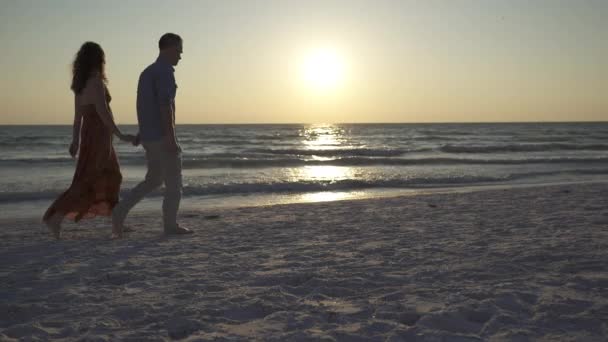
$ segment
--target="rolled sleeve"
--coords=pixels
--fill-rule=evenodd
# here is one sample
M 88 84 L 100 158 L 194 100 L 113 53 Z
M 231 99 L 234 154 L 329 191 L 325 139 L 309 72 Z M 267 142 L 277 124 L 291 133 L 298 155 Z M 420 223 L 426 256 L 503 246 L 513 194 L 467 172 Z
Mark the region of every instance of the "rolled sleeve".
M 171 105 L 174 103 L 176 88 L 175 80 L 174 75 L 172 70 L 163 68 L 157 71 L 155 81 L 155 85 L 156 93 L 158 97 L 158 102 L 161 106 L 164 105 Z

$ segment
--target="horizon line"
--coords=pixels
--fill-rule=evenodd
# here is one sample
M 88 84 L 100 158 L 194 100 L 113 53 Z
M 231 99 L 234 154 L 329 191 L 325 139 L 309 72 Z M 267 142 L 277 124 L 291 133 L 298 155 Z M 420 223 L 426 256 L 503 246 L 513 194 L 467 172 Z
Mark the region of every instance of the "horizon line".
M 546 124 L 563 123 L 608 123 L 608 120 L 604 120 L 600 121 L 596 120 L 582 121 L 577 121 L 461 121 L 429 122 L 336 122 L 332 123 L 328 122 L 313 122 L 305 123 L 301 122 L 267 123 L 193 123 L 176 123 L 176 125 L 225 125 L 223 126 L 232 125 L 380 125 L 403 124 L 537 124 L 542 123 Z M 72 126 L 72 123 L 0 123 L 0 126 Z M 116 125 L 124 125 L 135 126 L 139 124 L 135 122 L 136 123 L 119 123 Z

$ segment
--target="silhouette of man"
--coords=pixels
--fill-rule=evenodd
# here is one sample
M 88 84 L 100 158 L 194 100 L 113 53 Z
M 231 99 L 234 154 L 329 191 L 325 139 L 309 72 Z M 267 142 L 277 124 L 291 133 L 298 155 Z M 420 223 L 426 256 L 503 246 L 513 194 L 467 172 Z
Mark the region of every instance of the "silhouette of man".
M 193 232 L 189 229 L 177 224 L 177 214 L 181 198 L 182 183 L 181 150 L 175 130 L 175 99 L 177 87 L 174 75 L 174 68 L 181 58 L 183 43 L 179 35 L 171 33 L 165 33 L 159 40 L 159 55 L 155 62 L 150 65 L 140 74 L 137 91 L 137 113 L 139 129 L 138 140 L 144 146 L 147 163 L 147 172 L 144 180 L 132 189 L 115 207 L 112 214 L 112 222 L 116 237 L 121 237 L 123 231 L 130 231 L 123 224 L 130 210 L 145 196 L 159 187 L 164 183 L 165 189 L 162 207 L 163 211 L 164 234 L 188 234 Z

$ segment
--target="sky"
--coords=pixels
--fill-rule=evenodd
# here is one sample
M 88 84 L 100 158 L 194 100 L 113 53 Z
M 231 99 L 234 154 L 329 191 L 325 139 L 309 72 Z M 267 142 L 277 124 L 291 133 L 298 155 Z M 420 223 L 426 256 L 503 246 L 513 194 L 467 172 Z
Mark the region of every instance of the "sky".
M 608 117 L 608 0 L 450 0 L 344 1 L 288 0 L 266 1 L 244 0 L 205 1 L 201 0 L 89 1 L 0 0 L 0 124 L 70 124 L 74 114 L 70 65 L 80 45 L 86 41 L 95 41 L 105 49 L 107 63 L 106 70 L 115 118 L 119 124 L 136 123 L 135 101 L 137 80 L 141 71 L 158 57 L 158 38 L 167 31 L 179 34 L 184 39 L 183 54 L 175 73 L 178 85 L 176 123 L 298 123 L 604 121 Z

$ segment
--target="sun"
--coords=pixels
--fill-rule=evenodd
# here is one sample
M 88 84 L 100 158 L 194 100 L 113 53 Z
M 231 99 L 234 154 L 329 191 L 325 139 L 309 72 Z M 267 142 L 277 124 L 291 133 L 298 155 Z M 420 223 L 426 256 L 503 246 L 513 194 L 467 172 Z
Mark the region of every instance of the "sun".
M 345 74 L 345 63 L 343 58 L 335 49 L 327 48 L 321 48 L 309 52 L 303 60 L 301 67 L 301 75 L 303 80 L 306 85 L 314 90 L 323 92 L 337 88 L 343 83 Z

